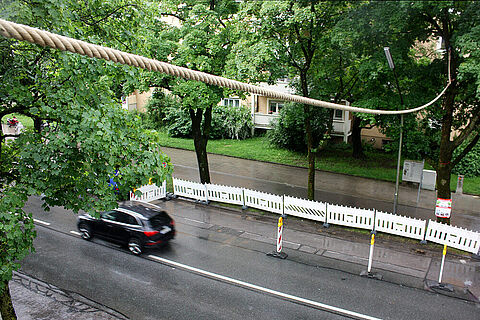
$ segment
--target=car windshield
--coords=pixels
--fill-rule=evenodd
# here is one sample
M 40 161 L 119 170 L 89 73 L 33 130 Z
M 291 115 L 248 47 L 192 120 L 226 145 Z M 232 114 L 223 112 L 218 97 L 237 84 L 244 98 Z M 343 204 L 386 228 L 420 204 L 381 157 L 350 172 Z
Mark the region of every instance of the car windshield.
M 160 212 L 160 213 L 150 218 L 149 221 L 152 227 L 154 228 L 158 228 L 170 223 L 171 218 L 165 213 L 167 212 Z

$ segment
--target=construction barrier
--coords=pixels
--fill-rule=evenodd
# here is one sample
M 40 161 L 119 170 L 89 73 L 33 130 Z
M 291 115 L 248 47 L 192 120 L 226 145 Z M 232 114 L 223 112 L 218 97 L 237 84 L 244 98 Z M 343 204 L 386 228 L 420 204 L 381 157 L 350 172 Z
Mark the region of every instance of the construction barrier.
M 332 205 L 328 204 L 327 217 L 327 223 L 341 225 L 349 227 L 360 228 L 362 229 L 373 230 L 374 224 L 374 210 L 363 209 L 357 208 L 338 205 Z
M 214 201 L 238 205 L 245 208 L 250 207 L 278 214 L 283 214 L 325 223 L 376 231 L 421 240 L 429 241 L 475 254 L 480 253 L 480 233 L 453 226 L 438 223 L 430 220 L 427 227 L 427 221 L 379 211 L 331 204 L 292 197 L 286 195 L 282 196 L 242 188 L 211 184 L 204 184 L 173 178 L 174 195 L 207 202 Z M 152 201 L 166 197 L 166 182 L 163 182 L 160 188 L 153 184 L 140 187 L 143 196 L 137 197 L 132 191 L 129 195 L 132 200 Z
M 424 239 L 426 227 L 426 221 L 423 220 L 396 215 L 379 211 L 376 211 L 375 220 L 375 231 L 379 231 L 382 232 L 396 235 L 420 240 Z
M 184 197 L 206 202 L 208 201 L 206 189 L 205 185 L 199 183 L 173 178 L 173 184 L 174 194 L 178 196 L 182 196 Z
M 212 184 L 206 184 L 207 195 L 208 201 L 214 201 L 226 203 L 239 205 L 244 206 L 243 192 L 243 188 L 232 187 L 220 185 Z
M 326 220 L 327 204 L 325 203 L 296 198 L 284 195 L 284 214 L 289 215 L 316 221 L 321 222 L 325 222 Z
M 281 214 L 283 213 L 283 197 L 267 193 L 255 191 L 254 190 L 244 189 L 244 205 L 247 207 L 251 207 L 267 211 L 274 213 Z
M 440 244 L 441 244 L 468 252 L 476 254 L 480 251 L 480 233 L 475 232 L 465 229 L 440 223 L 430 220 L 429 220 L 425 238 L 425 240 Z
M 130 200 L 144 201 L 148 202 L 161 199 L 166 197 L 166 181 L 163 181 L 163 182 L 160 188 L 155 184 L 150 184 L 139 187 L 140 188 L 136 189 L 142 193 L 140 196 L 135 195 L 135 192 L 133 191 L 130 192 Z

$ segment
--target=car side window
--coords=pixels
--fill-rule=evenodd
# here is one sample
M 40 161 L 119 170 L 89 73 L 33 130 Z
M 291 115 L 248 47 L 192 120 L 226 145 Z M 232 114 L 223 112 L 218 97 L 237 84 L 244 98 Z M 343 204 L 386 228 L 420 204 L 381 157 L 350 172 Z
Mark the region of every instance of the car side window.
M 130 215 L 127 215 L 127 222 L 125 223 L 132 225 L 139 225 L 139 224 L 136 218 Z
M 101 218 L 103 219 L 112 221 L 116 221 L 116 211 L 107 211 L 109 212 L 105 212 L 101 214 Z

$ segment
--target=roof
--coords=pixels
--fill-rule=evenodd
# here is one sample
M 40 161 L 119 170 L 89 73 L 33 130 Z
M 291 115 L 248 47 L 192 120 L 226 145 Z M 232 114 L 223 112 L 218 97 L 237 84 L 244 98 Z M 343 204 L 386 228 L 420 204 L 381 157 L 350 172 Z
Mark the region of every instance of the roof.
M 165 211 L 155 207 L 154 205 L 150 205 L 150 204 L 138 201 L 128 201 L 124 202 L 119 205 L 119 209 L 124 209 L 130 212 L 135 213 L 148 219 L 152 217 L 162 213 L 166 214 L 166 212 Z

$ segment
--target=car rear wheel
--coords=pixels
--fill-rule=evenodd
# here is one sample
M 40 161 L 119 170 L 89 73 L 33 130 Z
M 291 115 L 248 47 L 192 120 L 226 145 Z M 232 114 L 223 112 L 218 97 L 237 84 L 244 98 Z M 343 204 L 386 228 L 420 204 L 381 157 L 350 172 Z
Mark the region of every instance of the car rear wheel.
M 79 227 L 79 231 L 81 232 L 81 236 L 83 239 L 88 241 L 92 239 L 93 235 L 92 234 L 91 229 L 88 225 L 84 224 L 81 224 Z
M 133 238 L 129 240 L 128 244 L 128 248 L 130 252 L 136 255 L 140 255 L 142 252 L 142 246 L 139 240 L 135 238 Z

